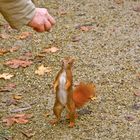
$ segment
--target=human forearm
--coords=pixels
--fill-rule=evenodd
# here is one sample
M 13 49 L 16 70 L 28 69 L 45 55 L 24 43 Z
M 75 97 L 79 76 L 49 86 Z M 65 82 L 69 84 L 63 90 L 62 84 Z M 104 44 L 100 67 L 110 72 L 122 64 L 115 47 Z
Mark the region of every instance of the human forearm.
M 9 23 L 12 28 L 15 28 L 20 29 L 23 25 L 27 25 L 31 20 L 35 14 L 35 7 L 33 3 L 32 4 L 31 0 L 0 0 L 0 11 L 4 17 Z

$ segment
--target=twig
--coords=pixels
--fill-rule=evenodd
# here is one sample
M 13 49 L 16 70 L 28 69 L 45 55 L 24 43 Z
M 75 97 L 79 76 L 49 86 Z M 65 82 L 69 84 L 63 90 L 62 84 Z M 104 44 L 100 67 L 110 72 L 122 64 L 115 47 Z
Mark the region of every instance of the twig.
M 29 106 L 27 107 L 15 109 L 10 110 L 11 113 L 15 113 L 20 112 L 31 109 L 31 106 Z

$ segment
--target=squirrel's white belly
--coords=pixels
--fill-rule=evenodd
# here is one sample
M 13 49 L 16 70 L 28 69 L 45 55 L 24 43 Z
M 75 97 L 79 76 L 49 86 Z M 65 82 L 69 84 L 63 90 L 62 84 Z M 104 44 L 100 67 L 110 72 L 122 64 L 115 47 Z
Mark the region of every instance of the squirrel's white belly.
M 67 93 L 65 89 L 66 79 L 66 72 L 65 71 L 60 75 L 59 86 L 59 94 L 58 92 L 60 102 L 62 105 L 66 105 L 67 101 Z

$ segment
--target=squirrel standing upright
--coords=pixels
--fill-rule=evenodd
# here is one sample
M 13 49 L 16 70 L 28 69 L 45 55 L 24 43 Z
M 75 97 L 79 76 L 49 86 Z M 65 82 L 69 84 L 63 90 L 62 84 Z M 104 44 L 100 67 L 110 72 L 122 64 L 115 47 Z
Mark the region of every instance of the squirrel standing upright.
M 73 92 L 72 86 L 73 88 L 73 83 L 72 68 L 74 60 L 73 58 L 68 58 L 70 57 L 66 58 L 62 61 L 62 67 L 60 71 L 58 73 L 55 79 L 54 84 L 54 93 L 56 94 L 56 98 L 55 103 L 53 109 L 53 111 L 56 117 L 57 118 L 52 121 L 51 120 L 51 124 L 55 124 L 59 121 L 61 117 L 61 113 L 65 107 L 67 109 L 70 121 L 69 127 L 73 127 L 75 123 L 76 108 L 80 108 L 81 107 L 93 97 L 95 97 L 95 87 L 93 83 L 88 84 L 80 83 L 81 84 L 77 86 Z

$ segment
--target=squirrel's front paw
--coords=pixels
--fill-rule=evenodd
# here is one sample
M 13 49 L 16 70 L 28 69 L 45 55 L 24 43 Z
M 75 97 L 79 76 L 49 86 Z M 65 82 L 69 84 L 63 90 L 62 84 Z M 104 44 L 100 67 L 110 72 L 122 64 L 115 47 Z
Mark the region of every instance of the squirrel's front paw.
M 66 90 L 68 90 L 71 85 L 72 84 L 68 81 L 67 80 L 65 87 Z

